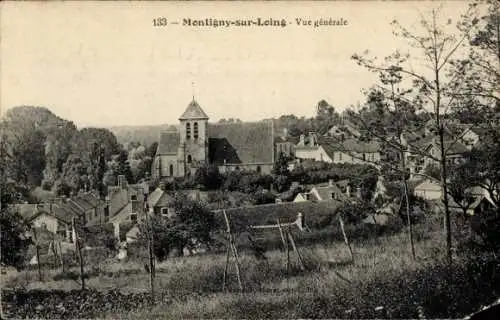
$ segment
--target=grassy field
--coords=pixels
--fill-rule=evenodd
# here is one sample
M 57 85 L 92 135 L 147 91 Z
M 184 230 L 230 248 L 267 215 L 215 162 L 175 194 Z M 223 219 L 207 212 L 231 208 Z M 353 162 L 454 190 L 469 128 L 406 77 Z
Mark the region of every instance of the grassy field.
M 142 304 L 129 308 L 116 307 L 98 311 L 98 318 L 152 319 L 205 318 L 415 318 L 460 317 L 499 297 L 496 288 L 500 288 L 500 268 L 495 260 L 471 260 L 455 256 L 453 279 L 449 280 L 442 262 L 442 247 L 444 242 L 440 231 L 426 231 L 422 225 L 416 233 L 417 260 L 413 261 L 409 252 L 406 234 L 402 233 L 366 239 L 356 239 L 353 244 L 356 259 L 351 263 L 349 251 L 343 243 L 335 240 L 327 241 L 322 244 L 302 245 L 300 251 L 307 267 L 306 271 L 299 270 L 295 254 L 291 254 L 292 267 L 287 274 L 285 252 L 276 249 L 267 253 L 267 261 L 259 261 L 248 252 L 241 252 L 240 258 L 243 292 L 239 292 L 234 265 L 229 270 L 227 290 L 221 289 L 226 256 L 222 254 L 210 254 L 170 259 L 159 264 L 155 285 L 158 301 L 146 307 Z M 148 276 L 141 261 L 130 261 L 124 264 L 104 260 L 99 270 L 87 268 L 88 275 L 87 287 L 99 291 L 106 292 L 113 289 L 128 294 L 146 293 L 149 289 Z M 25 293 L 35 290 L 64 290 L 69 292 L 80 288 L 79 282 L 67 274 L 63 276 L 58 270 L 44 270 L 44 282 L 37 281 L 37 272 L 33 270 L 3 277 L 2 288 L 22 288 Z M 79 316 L 87 317 L 83 311 Z

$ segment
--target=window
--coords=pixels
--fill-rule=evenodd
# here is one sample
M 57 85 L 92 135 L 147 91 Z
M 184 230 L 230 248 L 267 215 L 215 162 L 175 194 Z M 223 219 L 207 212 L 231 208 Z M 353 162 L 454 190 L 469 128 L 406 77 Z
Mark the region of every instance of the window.
M 174 169 L 173 164 L 170 164 L 169 169 L 169 175 L 172 176 L 174 175 Z
M 191 130 L 190 123 L 186 123 L 186 138 L 187 140 L 191 139 Z
M 104 209 L 104 217 L 107 218 L 109 217 L 109 206 L 106 206 Z
M 364 152 L 362 156 L 363 161 L 366 161 L 366 155 Z
M 130 216 L 130 220 L 133 222 L 137 222 L 137 214 L 131 214 Z
M 198 139 L 199 135 L 198 128 L 198 124 L 199 123 L 195 122 L 193 128 L 193 133 L 194 139 Z
M 340 162 L 341 160 L 342 162 L 342 154 L 340 151 L 338 155 L 339 157 L 338 156 Z
M 161 208 L 161 215 L 167 215 L 168 213 L 168 208 Z
M 256 171 L 258 172 L 256 173 L 261 173 L 261 166 L 257 166 Z
M 136 201 L 137 199 L 137 195 L 131 195 L 131 199 L 132 201 Z
M 190 155 L 188 155 L 187 159 L 187 163 L 190 164 L 192 163 L 192 156 Z

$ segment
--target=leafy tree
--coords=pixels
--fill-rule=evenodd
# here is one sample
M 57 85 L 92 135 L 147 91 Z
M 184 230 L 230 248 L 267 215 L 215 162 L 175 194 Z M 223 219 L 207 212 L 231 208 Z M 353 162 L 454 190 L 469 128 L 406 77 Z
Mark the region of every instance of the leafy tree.
M 63 165 L 63 169 L 60 186 L 64 185 L 70 188 L 71 192 L 75 193 L 82 189 L 88 187 L 87 167 L 83 160 L 79 157 L 73 154 L 68 157 L 67 162 Z M 65 192 L 60 190 L 60 192 Z
M 3 207 L 0 211 L 0 220 L 1 242 L 1 255 L 0 255 L 2 264 L 15 267 L 19 269 L 23 267 L 28 249 L 32 242 L 30 238 L 26 237 L 28 230 L 28 228 L 20 214 L 9 210 Z
M 219 189 L 222 184 L 223 178 L 219 171 L 218 167 L 215 165 L 207 165 L 199 168 L 196 172 L 194 178 L 195 183 L 202 185 L 207 189 L 212 190 Z
M 130 166 L 128 158 L 128 154 L 126 150 L 120 150 L 120 151 L 117 158 L 117 163 L 116 168 L 114 172 L 115 177 L 117 177 L 121 175 L 125 176 L 128 182 L 133 182 L 133 175 Z
M 174 202 L 175 216 L 171 218 L 157 216 L 151 217 L 151 223 L 154 240 L 154 254 L 160 260 L 164 260 L 172 249 L 178 249 L 181 253 L 184 248 L 192 249 L 198 243 L 209 245 L 212 239 L 210 234 L 217 226 L 213 212 L 204 207 L 201 203 L 190 200 L 184 195 L 178 194 Z M 141 234 L 146 236 L 147 232 L 147 225 L 143 222 L 140 226 Z
M 282 175 L 287 176 L 289 175 L 288 164 L 289 159 L 281 152 L 280 152 L 274 164 L 272 172 L 275 175 Z

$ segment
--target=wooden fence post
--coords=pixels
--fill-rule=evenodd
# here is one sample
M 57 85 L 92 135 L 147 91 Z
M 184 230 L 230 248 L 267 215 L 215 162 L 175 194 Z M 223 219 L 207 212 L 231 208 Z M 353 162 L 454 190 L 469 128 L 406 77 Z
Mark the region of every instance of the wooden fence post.
M 354 256 L 352 248 L 348 239 L 347 235 L 345 231 L 344 224 L 342 217 L 339 214 L 339 221 L 340 225 L 343 235 L 345 243 L 347 246 L 349 250 L 351 257 L 352 262 L 354 262 Z
M 290 231 L 288 229 L 287 231 L 288 237 L 290 240 L 290 244 L 291 242 L 294 251 L 296 252 L 299 264 L 300 267 L 302 271 L 305 271 L 306 268 L 305 267 L 302 257 L 299 252 L 294 240 L 294 239 Z
M 243 287 L 240 274 L 240 270 L 239 259 L 237 249 L 234 243 L 231 231 L 231 229 L 229 221 L 227 214 L 225 210 L 223 210 L 223 212 L 226 224 L 226 231 L 228 238 L 228 254 L 226 262 L 226 273 L 227 271 L 229 260 L 229 249 L 232 252 L 235 259 L 235 263 L 238 282 L 240 291 L 243 291 Z M 223 285 L 225 286 L 225 278 L 224 281 Z

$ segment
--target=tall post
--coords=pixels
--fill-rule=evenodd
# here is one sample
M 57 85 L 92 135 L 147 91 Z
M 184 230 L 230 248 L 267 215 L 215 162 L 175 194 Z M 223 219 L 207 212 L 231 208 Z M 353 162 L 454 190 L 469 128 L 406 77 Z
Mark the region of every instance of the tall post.
M 352 249 L 346 233 L 345 231 L 343 219 L 342 218 L 340 214 L 339 216 L 339 221 L 340 225 L 343 235 L 345 243 L 347 246 L 349 250 L 351 257 L 352 262 L 354 262 L 354 256 L 353 251 Z
M 229 220 L 225 210 L 223 210 L 223 212 L 226 224 L 226 230 L 228 237 L 228 250 L 231 250 L 235 259 L 235 263 L 238 282 L 240 291 L 243 291 L 243 287 L 240 275 L 240 271 L 239 260 L 236 246 L 234 244 L 230 226 Z
M 35 242 L 36 255 L 37 263 L 37 267 L 38 271 L 39 281 L 43 281 L 42 277 L 41 264 L 39 250 L 39 243 L 37 237 L 36 227 L 34 225 L 32 229 L 33 230 L 33 234 Z
M 84 268 L 84 264 L 80 239 L 80 238 L 76 229 L 75 224 L 75 219 L 73 216 L 72 223 L 73 228 L 75 235 L 75 244 L 77 251 L 79 259 L 80 268 L 81 288 L 83 290 L 85 290 L 85 285 Z
M 304 270 L 306 269 L 301 255 L 296 245 L 293 237 L 290 231 L 291 230 L 287 230 L 287 234 L 293 249 L 296 252 L 299 265 L 302 271 L 306 271 Z

